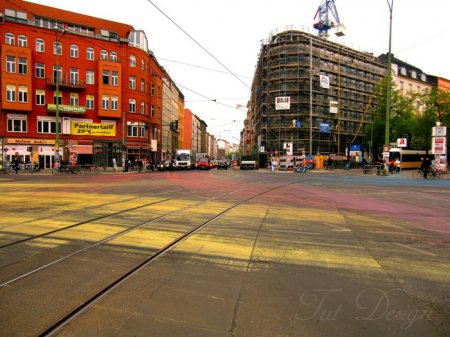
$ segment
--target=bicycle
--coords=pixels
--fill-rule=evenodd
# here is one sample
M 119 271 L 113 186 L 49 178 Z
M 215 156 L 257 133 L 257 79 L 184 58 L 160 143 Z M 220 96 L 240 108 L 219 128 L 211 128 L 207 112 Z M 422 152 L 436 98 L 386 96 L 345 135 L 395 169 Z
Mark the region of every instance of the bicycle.
M 414 175 L 417 178 L 423 178 L 427 179 L 432 180 L 436 177 L 436 172 L 433 170 L 427 170 L 427 173 L 426 178 L 424 172 L 422 169 L 418 169 Z

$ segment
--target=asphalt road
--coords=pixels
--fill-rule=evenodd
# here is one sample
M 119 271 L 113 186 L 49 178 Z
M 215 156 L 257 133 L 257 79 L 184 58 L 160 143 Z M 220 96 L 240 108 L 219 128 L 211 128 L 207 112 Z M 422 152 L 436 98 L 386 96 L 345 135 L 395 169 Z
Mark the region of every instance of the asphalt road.
M 356 171 L 341 171 L 300 174 L 260 171 L 207 171 L 64 175 L 53 176 L 49 174 L 0 176 L 0 336 L 62 336 L 229 337 L 367 337 L 419 337 L 450 336 L 450 179 L 425 180 L 412 178 L 406 173 L 394 176 L 363 176 Z

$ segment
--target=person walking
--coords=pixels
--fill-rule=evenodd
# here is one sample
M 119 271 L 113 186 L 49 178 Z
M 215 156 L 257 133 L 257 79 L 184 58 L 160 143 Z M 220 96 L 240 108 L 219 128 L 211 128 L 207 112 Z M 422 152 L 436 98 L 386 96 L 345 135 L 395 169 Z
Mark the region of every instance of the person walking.
M 420 168 L 423 174 L 423 176 L 426 180 L 431 164 L 431 162 L 429 158 L 422 158 L 422 162 Z

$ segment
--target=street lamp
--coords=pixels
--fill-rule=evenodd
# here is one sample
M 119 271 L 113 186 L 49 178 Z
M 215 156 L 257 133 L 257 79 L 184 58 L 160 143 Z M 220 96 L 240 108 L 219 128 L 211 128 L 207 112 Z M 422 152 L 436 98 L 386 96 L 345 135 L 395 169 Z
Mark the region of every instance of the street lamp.
M 60 125 L 59 110 L 59 101 L 60 97 L 59 88 L 59 75 L 60 77 L 59 60 L 60 42 L 62 38 L 67 31 L 66 29 L 63 29 L 58 39 L 58 33 L 60 33 L 58 25 L 54 25 L 55 39 L 55 44 L 54 48 L 56 56 L 56 89 L 55 120 L 56 124 L 55 135 L 55 162 L 59 164 L 60 160 L 59 145 Z
M 387 81 L 386 86 L 387 84 L 386 100 L 385 135 L 385 145 L 388 146 L 390 145 L 390 114 L 391 106 L 390 108 L 391 102 L 390 104 L 391 98 L 391 78 L 392 74 L 391 65 L 392 60 L 391 49 L 392 27 L 392 20 L 393 4 L 394 0 L 387 1 L 389 7 L 390 15 L 389 38 L 389 47 L 387 59 Z

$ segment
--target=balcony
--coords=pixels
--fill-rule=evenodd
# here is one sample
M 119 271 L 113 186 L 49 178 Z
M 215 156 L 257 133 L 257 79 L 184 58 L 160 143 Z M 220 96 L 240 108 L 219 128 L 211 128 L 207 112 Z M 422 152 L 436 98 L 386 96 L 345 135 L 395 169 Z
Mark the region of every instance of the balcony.
M 58 83 L 60 90 L 61 88 L 80 89 L 85 89 L 86 87 L 86 82 L 82 81 L 75 81 L 67 79 L 59 79 L 59 83 Z M 56 78 L 51 77 L 47 77 L 47 85 L 49 86 L 56 87 Z

